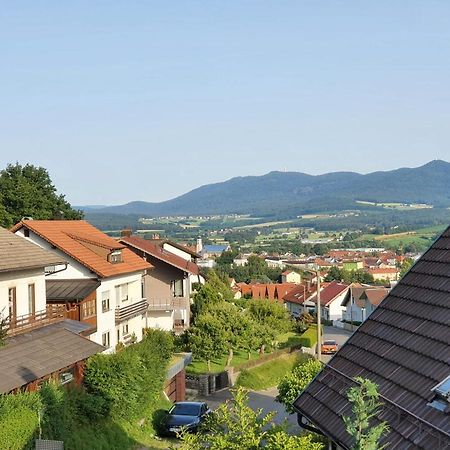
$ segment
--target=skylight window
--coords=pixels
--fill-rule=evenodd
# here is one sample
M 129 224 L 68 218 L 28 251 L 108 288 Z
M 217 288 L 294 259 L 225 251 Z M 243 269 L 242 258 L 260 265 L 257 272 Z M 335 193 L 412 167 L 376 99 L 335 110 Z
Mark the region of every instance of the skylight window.
M 433 389 L 439 397 L 443 398 L 444 399 L 448 402 L 450 401 L 450 376 L 443 381 L 439 384 Z
M 433 400 L 428 405 L 433 407 L 443 412 L 448 411 L 449 406 L 450 402 L 450 376 L 449 376 L 431 390 L 436 394 Z

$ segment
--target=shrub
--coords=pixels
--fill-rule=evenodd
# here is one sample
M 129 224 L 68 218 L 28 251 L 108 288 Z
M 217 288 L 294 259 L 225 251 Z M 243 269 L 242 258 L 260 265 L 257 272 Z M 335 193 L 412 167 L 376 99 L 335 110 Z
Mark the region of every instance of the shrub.
M 32 393 L 27 392 L 14 395 L 4 395 L 0 396 L 0 448 L 5 449 L 16 450 L 29 449 L 34 448 L 33 440 L 37 437 L 39 427 L 38 414 L 42 408 L 42 404 L 39 393 Z
M 301 335 L 300 339 L 300 343 L 302 347 L 306 347 L 310 348 L 314 347 L 317 343 L 317 327 L 311 327 Z
M 315 359 L 311 358 L 305 362 L 298 365 L 294 368 L 292 372 L 285 376 L 280 382 L 278 386 L 278 392 L 277 401 L 284 404 L 287 412 L 290 413 L 294 413 L 292 405 L 295 400 L 322 368 L 321 362 Z

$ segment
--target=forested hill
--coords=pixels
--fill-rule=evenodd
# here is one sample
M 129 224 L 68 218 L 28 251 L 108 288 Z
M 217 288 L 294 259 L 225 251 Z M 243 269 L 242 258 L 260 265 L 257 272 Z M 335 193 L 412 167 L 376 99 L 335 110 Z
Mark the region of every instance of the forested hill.
M 271 172 L 262 176 L 236 177 L 224 182 L 202 186 L 174 199 L 159 203 L 152 203 L 137 201 L 122 205 L 96 209 L 96 213 L 141 214 L 148 216 L 175 215 L 195 215 L 245 213 L 257 215 L 316 212 L 327 210 L 342 210 L 362 206 L 355 201 L 378 202 L 423 203 L 441 207 L 450 207 L 450 163 L 436 160 L 417 168 L 403 168 L 391 171 L 375 172 L 364 175 L 352 172 L 338 172 L 315 176 L 294 172 Z

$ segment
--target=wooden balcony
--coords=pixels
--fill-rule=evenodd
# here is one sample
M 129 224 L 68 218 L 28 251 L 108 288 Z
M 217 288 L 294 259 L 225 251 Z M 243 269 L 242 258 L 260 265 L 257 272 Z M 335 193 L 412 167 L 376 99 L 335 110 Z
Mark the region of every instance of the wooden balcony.
M 117 324 L 125 320 L 130 319 L 146 312 L 148 308 L 147 300 L 143 299 L 142 300 L 123 307 L 117 307 L 115 310 L 115 323 Z
M 175 298 L 161 299 L 154 299 L 148 300 L 148 309 L 152 311 L 169 311 L 177 309 L 186 309 L 188 300 L 183 297 L 173 297 Z
M 32 330 L 49 324 L 59 322 L 65 319 L 66 309 L 64 305 L 56 305 L 48 304 L 44 310 L 34 312 L 36 313 L 7 318 L 5 322 L 5 326 L 8 336 L 12 336 Z

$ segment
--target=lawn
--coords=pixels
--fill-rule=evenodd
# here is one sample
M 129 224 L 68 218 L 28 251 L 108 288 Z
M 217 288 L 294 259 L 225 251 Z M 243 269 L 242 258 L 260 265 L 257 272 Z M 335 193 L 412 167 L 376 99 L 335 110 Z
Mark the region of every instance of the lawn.
M 263 390 L 278 385 L 281 379 L 297 365 L 310 357 L 309 355 L 301 354 L 288 354 L 286 355 L 282 355 L 278 358 L 251 369 L 245 370 L 242 371 L 237 380 L 236 384 L 245 388 L 253 390 Z
M 285 348 L 295 346 L 300 344 L 300 335 L 294 332 L 289 332 L 278 336 L 278 348 Z M 206 361 L 202 361 L 194 360 L 186 369 L 188 373 L 196 374 L 208 373 Z M 235 351 L 231 364 L 233 367 L 238 368 L 249 361 L 248 354 L 246 351 Z M 225 368 L 227 359 L 227 355 L 223 355 L 222 357 L 211 360 L 211 373 L 221 373 Z M 260 355 L 258 351 L 252 351 L 250 355 L 250 360 L 254 360 L 259 359 Z M 265 352 L 270 354 L 270 351 Z

